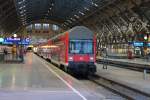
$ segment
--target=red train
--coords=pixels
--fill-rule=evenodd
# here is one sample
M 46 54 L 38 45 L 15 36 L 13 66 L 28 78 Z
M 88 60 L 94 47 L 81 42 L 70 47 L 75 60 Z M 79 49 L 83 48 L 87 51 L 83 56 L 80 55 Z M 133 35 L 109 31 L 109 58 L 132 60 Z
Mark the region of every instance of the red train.
M 62 69 L 70 73 L 87 75 L 88 74 L 94 74 L 96 71 L 95 61 L 96 59 L 96 38 L 93 32 L 87 28 L 83 26 L 76 26 L 70 30 L 51 39 L 46 43 L 38 47 L 38 54 L 46 59 L 47 59 L 56 64 Z

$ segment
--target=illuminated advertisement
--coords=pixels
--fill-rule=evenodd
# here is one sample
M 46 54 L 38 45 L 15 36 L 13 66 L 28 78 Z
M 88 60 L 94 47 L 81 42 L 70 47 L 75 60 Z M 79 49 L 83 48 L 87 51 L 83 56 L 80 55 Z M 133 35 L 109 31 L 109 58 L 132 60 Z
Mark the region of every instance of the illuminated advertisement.
M 4 39 L 8 42 L 20 42 L 21 40 L 21 38 L 14 38 L 8 37 L 10 38 L 6 38 Z
M 132 44 L 136 47 L 140 47 L 144 46 L 144 43 L 142 42 L 135 42 Z
M 150 43 L 147 43 L 147 46 L 150 47 Z
M 21 38 L 5 38 L 3 42 L 2 43 L 7 45 L 11 45 L 15 43 L 21 45 L 29 45 L 31 40 L 29 39 L 31 38 L 26 38 L 21 40 Z
M 0 38 L 0 43 L 3 43 L 4 42 L 4 38 Z

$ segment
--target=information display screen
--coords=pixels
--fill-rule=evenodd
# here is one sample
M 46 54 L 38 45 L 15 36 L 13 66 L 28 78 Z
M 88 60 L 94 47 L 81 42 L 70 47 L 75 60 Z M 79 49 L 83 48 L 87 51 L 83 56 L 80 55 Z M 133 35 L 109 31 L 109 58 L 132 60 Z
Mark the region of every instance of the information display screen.
M 25 38 L 21 40 L 20 38 L 5 38 L 3 42 L 2 43 L 7 45 L 11 45 L 15 43 L 15 44 L 24 45 L 29 45 L 31 40 L 29 38 Z

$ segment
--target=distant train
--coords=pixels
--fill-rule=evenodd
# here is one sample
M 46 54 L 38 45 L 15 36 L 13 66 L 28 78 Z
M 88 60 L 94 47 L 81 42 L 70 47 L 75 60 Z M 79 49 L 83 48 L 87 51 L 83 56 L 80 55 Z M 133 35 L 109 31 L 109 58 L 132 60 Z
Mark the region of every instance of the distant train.
M 51 39 L 47 41 L 47 43 L 42 44 L 37 47 L 36 50 L 38 55 L 56 64 L 62 69 L 69 73 L 80 74 L 86 75 L 90 74 L 94 74 L 96 71 L 96 67 L 95 63 L 96 57 L 96 38 L 93 32 L 87 28 L 83 26 L 76 26 L 70 30 Z

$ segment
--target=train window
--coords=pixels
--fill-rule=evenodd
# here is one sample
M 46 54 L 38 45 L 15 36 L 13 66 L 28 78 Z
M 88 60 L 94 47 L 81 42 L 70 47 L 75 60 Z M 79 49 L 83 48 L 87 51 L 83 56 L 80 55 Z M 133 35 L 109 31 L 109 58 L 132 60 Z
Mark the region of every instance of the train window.
M 70 40 L 70 42 L 69 53 L 74 54 L 92 54 L 93 52 L 93 41 L 91 40 Z

